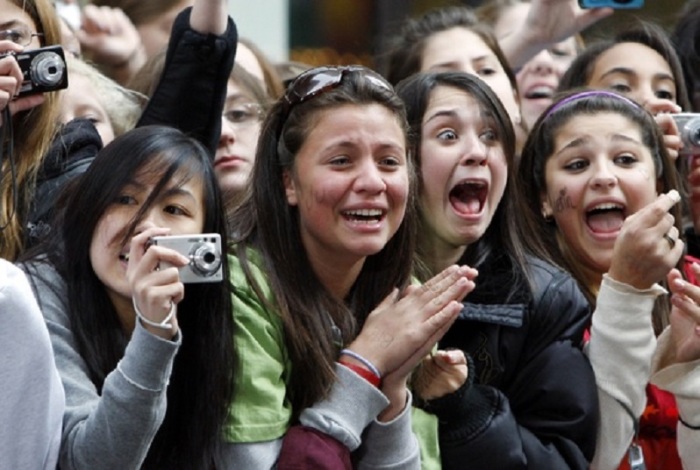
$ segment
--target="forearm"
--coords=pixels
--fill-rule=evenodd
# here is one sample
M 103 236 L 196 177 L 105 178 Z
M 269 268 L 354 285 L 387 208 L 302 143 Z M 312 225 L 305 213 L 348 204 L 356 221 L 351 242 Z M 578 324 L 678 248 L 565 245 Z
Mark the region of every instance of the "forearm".
M 229 18 L 225 32 L 218 36 L 202 34 L 189 28 L 190 9 L 180 14 L 176 20 L 172 32 L 163 73 L 156 88 L 138 122 L 137 127 L 148 125 L 166 125 L 177 128 L 196 138 L 205 145 L 213 157 L 217 149 L 221 128 L 221 120 L 228 81 L 234 62 L 238 36 L 235 24 Z
M 597 300 L 597 308 L 592 317 L 591 338 L 587 348 L 587 352 L 594 371 L 598 388 L 604 393 L 624 404 L 636 416 L 642 415 L 646 402 L 646 386 L 649 380 L 651 369 L 651 359 L 656 346 L 656 341 L 652 324 L 652 312 L 656 297 L 665 290 L 657 286 L 641 292 L 605 276 Z
M 337 379 L 333 386 L 329 395 L 326 399 L 303 411 L 300 416 L 300 424 L 316 429 L 329 435 L 345 445 L 352 451 L 358 448 L 362 442 L 362 434 L 365 429 L 388 405 L 388 400 L 380 391 L 358 375 L 343 366 L 336 365 Z
M 646 387 L 651 373 L 651 360 L 656 344 L 652 323 L 652 312 L 656 298 L 663 290 L 657 287 L 644 291 L 639 291 L 605 276 L 598 297 L 591 328 L 591 337 L 587 350 L 595 375 L 600 406 L 600 420 L 592 469 L 616 468 L 626 453 L 634 433 L 634 422 L 642 413 L 647 402 Z
M 164 418 L 166 407 L 166 390 L 171 372 L 173 359 L 180 343 L 157 339 L 137 325 L 123 358 L 114 370 L 107 376 L 100 395 L 85 373 L 76 370 L 78 364 L 61 361 L 65 356 L 57 351 L 57 361 L 64 385 L 67 405 L 64 421 L 64 433 L 61 456 L 61 466 L 65 468 L 137 468 L 142 464 L 152 441 Z
M 658 337 L 658 344 L 652 365 L 652 372 L 651 383 L 674 394 L 679 415 L 684 422 L 693 427 L 700 427 L 700 360 L 683 363 L 675 363 L 661 368 L 661 358 L 665 356 L 666 350 L 671 347 L 670 335 L 671 331 L 669 327 Z M 692 468 L 700 459 L 700 429 L 693 429 L 679 422 L 677 432 L 678 451 L 685 468 Z
M 411 408 L 412 400 L 410 392 L 406 391 L 405 405 L 402 411 L 390 421 L 384 422 L 374 420 L 369 426 L 364 437 L 363 443 L 356 453 L 358 469 L 421 469 L 421 457 L 417 440 L 411 426 Z

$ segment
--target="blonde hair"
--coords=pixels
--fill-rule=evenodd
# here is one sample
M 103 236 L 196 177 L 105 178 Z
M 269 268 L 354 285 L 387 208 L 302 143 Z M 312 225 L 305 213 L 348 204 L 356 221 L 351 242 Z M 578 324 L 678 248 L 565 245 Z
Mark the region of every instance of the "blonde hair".
M 87 78 L 95 90 L 99 101 L 106 113 L 116 137 L 134 128 L 147 101 L 147 96 L 124 87 L 102 73 L 94 66 L 84 60 L 70 56 L 66 58 L 70 75 L 77 74 Z

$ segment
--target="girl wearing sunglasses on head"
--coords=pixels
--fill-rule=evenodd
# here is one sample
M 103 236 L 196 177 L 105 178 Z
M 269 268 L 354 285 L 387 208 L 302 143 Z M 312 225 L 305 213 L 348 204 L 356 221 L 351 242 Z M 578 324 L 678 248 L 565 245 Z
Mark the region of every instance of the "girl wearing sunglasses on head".
M 461 308 L 459 301 L 472 289 L 476 272 L 468 267 L 450 266 L 422 286 L 411 285 L 415 217 L 412 205 L 413 169 L 407 158 L 406 120 L 402 102 L 383 78 L 363 67 L 322 67 L 302 73 L 273 107 L 265 120 L 252 177 L 251 192 L 234 215 L 233 222 L 238 231 L 232 262 L 237 351 L 241 360 L 227 433 L 230 442 L 227 459 L 243 468 L 289 468 L 300 461 L 313 462 L 312 468 L 420 468 L 419 441 L 411 430 L 411 396 L 406 385 L 410 373 L 448 328 Z

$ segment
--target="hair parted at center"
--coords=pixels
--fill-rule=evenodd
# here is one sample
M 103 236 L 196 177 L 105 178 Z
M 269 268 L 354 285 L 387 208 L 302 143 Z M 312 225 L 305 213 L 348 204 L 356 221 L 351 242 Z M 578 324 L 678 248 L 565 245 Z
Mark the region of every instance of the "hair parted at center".
M 333 327 L 340 329 L 345 345 L 357 335 L 368 314 L 396 287 L 402 288 L 410 282 L 415 241 L 415 220 L 413 196 L 415 175 L 407 158 L 411 191 L 404 219 L 396 233 L 381 251 L 367 258 L 357 280 L 344 302 L 337 300 L 326 290 L 314 272 L 302 244 L 298 208 L 287 203 L 283 176 L 285 171 L 292 171 L 297 153 L 324 112 L 330 112 L 348 105 L 355 106 L 380 105 L 391 111 L 406 136 L 407 128 L 404 105 L 390 87 L 380 87 L 365 78 L 363 70 L 346 70 L 336 86 L 291 107 L 283 96 L 271 109 L 263 125 L 248 194 L 233 216 L 232 225 L 238 229 L 234 249 L 252 286 L 260 294 L 247 262 L 246 248 L 253 248 L 260 253 L 277 304 L 269 307 L 280 311 L 284 326 L 286 342 L 294 371 L 290 380 L 291 401 L 294 415 L 326 396 L 334 380 L 334 363 L 340 351 L 334 341 Z

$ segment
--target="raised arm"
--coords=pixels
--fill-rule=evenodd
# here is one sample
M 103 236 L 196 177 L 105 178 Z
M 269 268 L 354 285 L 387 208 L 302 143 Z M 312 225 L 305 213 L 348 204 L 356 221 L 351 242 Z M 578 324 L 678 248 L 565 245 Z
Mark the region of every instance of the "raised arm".
M 530 10 L 526 20 L 519 28 L 498 41 L 512 69 L 519 69 L 540 51 L 585 29 L 600 20 L 612 14 L 613 10 L 609 8 L 598 8 L 582 10 L 578 5 L 577 0 L 532 0 Z

